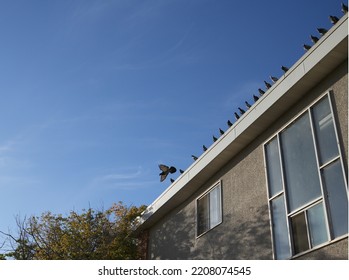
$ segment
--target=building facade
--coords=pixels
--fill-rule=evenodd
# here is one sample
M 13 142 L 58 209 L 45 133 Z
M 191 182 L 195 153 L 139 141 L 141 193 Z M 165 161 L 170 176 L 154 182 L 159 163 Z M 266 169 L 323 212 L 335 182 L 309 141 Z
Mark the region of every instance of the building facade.
M 140 219 L 138 230 L 147 236 L 147 259 L 348 259 L 348 189 L 347 185 L 348 157 L 348 23 L 346 14 L 269 89 L 221 137 L 149 206 Z

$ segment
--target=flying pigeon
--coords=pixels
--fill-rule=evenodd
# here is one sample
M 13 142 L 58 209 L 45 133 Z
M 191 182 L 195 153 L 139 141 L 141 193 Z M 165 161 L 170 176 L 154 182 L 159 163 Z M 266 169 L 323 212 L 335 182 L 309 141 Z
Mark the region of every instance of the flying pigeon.
M 230 128 L 233 124 L 229 119 L 227 122 L 227 124 Z
M 255 102 L 258 101 L 259 97 L 258 97 L 255 95 L 253 95 L 254 100 Z
M 264 91 L 263 90 L 259 88 L 258 90 L 261 96 L 266 92 Z
M 303 46 L 304 50 L 308 51 L 311 47 L 311 46 L 304 44 Z
M 177 171 L 175 167 L 171 166 L 172 167 L 169 167 L 163 164 L 159 164 L 159 167 L 162 172 L 158 175 L 160 175 L 160 182 L 163 182 L 165 180 L 169 173 L 173 174 L 174 173 Z
M 264 82 L 265 84 L 267 89 L 271 88 L 271 84 L 265 81 Z
M 218 139 L 218 138 L 213 135 L 213 140 L 215 143 Z
M 241 108 L 239 106 L 238 108 L 241 114 L 244 114 L 245 112 L 246 111 Z
M 203 151 L 207 151 L 207 147 L 205 145 L 201 146 L 203 147 Z
M 224 131 L 220 128 L 219 127 L 220 134 L 223 135 L 224 133 Z
M 330 15 L 329 17 L 332 24 L 336 24 L 339 20 L 338 17 Z
M 270 78 L 274 83 L 278 81 L 278 78 L 273 76 L 270 76 Z
M 344 14 L 348 12 L 348 6 L 343 3 L 342 2 L 341 8 L 342 6 L 342 11 Z
M 192 155 L 193 160 L 195 161 L 199 158 L 194 155 Z
M 247 101 L 245 101 L 246 107 L 249 108 L 251 107 L 251 103 L 250 105 Z
M 317 28 L 318 32 L 322 35 L 326 35 L 325 34 L 327 31 L 327 29 L 323 28 Z
M 241 117 L 235 112 L 234 111 L 234 115 L 236 119 L 237 120 Z
M 315 36 L 311 35 L 310 37 L 312 41 L 314 44 L 318 42 L 319 38 Z
M 281 66 L 281 68 L 284 72 L 285 73 L 290 69 L 284 66 Z

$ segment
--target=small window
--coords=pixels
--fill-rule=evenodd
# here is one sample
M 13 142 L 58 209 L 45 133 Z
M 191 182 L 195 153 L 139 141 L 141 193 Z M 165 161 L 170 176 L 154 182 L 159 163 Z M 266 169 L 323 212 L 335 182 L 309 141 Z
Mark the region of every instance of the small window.
M 219 183 L 213 187 L 210 191 L 206 193 L 197 200 L 197 236 L 201 235 L 206 232 L 213 228 L 222 222 L 222 214 L 221 191 L 221 184 Z

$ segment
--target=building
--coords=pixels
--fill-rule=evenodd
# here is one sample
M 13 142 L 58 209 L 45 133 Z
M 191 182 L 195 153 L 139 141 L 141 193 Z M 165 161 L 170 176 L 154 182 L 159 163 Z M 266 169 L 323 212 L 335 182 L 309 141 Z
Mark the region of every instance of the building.
M 346 14 L 329 30 L 248 109 L 234 124 L 146 209 L 140 220 L 138 231 L 147 237 L 147 258 L 154 259 L 348 259 L 348 190 L 347 186 L 348 154 L 348 18 Z

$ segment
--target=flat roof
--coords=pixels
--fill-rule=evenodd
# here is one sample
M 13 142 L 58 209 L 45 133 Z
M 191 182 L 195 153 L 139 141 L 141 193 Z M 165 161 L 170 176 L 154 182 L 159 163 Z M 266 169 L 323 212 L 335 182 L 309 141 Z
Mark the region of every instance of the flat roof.
M 339 21 L 328 30 L 326 34 L 322 36 L 318 42 L 311 47 L 278 81 L 256 102 L 215 142 L 178 178 L 151 204 L 147 208 L 143 213 L 139 219 L 137 230 L 141 230 L 149 227 L 171 210 L 184 201 L 204 184 L 208 180 L 254 139 L 264 131 L 280 116 L 284 113 L 313 87 L 345 60 L 348 56 L 348 14 L 345 14 Z

